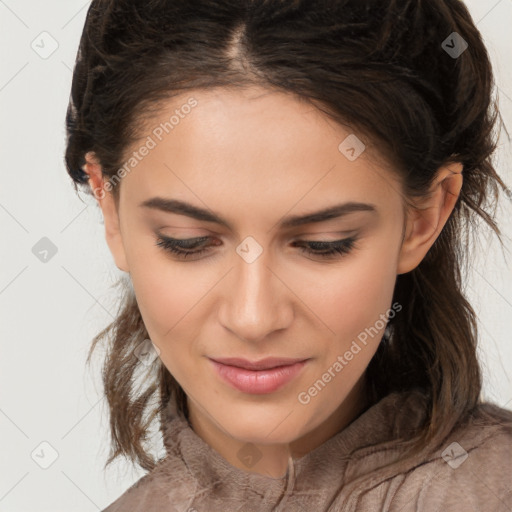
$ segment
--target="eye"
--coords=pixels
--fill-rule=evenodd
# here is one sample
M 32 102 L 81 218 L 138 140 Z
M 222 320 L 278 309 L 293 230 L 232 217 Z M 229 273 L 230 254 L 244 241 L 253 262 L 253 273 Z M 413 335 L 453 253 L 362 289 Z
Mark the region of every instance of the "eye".
M 357 238 L 355 237 L 348 238 L 331 242 L 321 241 L 296 241 L 293 245 L 298 245 L 301 251 L 309 255 L 316 256 L 327 259 L 337 258 L 349 253 L 354 249 Z M 158 235 L 156 245 L 173 254 L 180 258 L 186 259 L 192 256 L 199 256 L 208 251 L 208 246 L 204 244 L 209 238 L 208 236 L 189 239 L 177 239 Z M 219 245 L 218 243 L 212 245 Z
M 165 250 L 182 258 L 187 258 L 193 255 L 198 256 L 207 250 L 206 248 L 196 249 L 199 246 L 204 242 L 208 240 L 209 237 L 203 237 L 188 239 L 178 239 L 162 236 L 158 236 L 156 245 L 161 247 Z
M 300 247 L 302 251 L 310 255 L 319 256 L 323 258 L 333 258 L 342 256 L 342 255 L 350 253 L 355 247 L 356 237 L 351 237 L 349 238 L 331 242 L 319 241 L 298 241 L 294 243 L 305 245 Z

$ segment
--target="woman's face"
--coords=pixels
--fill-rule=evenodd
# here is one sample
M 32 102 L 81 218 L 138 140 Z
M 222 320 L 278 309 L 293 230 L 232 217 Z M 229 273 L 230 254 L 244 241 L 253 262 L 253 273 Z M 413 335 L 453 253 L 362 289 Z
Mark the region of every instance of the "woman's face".
M 186 392 L 193 422 L 240 443 L 263 445 L 292 443 L 341 416 L 350 392 L 356 389 L 384 333 L 387 318 L 400 314 L 401 305 L 391 305 L 397 273 L 402 273 L 400 254 L 404 223 L 402 187 L 396 176 L 358 143 L 354 135 L 327 119 L 323 113 L 289 95 L 256 88 L 241 91 L 215 90 L 190 92 L 168 102 L 168 109 L 152 122 L 140 144 L 130 150 L 138 152 L 122 174 L 119 208 L 120 243 L 109 241 L 119 267 L 129 272 L 147 332 L 160 351 L 160 359 Z M 246 376 L 234 370 L 235 385 L 223 379 L 212 360 L 237 357 L 256 362 L 268 357 L 308 360 L 283 382 L 274 374 Z M 180 256 L 157 244 L 161 239 L 202 239 L 185 247 L 190 256 Z M 322 257 L 339 240 L 339 251 Z M 312 214 L 338 208 L 332 215 Z

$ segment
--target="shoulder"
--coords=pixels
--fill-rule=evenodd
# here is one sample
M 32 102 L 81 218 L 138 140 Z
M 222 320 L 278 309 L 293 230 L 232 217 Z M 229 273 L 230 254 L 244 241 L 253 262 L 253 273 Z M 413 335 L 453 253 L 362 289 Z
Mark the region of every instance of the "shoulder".
M 146 512 L 177 511 L 174 504 L 178 501 L 186 504 L 197 491 L 197 481 L 193 478 L 184 466 L 178 465 L 176 459 L 167 457 L 158 462 L 154 469 L 139 479 L 120 496 L 101 512 Z
M 446 511 L 486 511 L 493 512 L 512 510 L 512 488 L 511 484 L 512 466 L 512 412 L 490 404 L 480 404 L 464 423 L 453 429 L 441 448 L 433 452 L 422 462 L 402 476 L 403 480 L 394 499 L 404 503 L 408 501 L 416 507 L 410 510 Z
M 119 497 L 101 512 L 118 512 L 130 510 L 133 512 L 141 512 L 146 511 L 149 502 L 162 499 L 157 490 L 158 484 L 158 477 L 159 469 L 158 467 L 142 477 L 134 483 Z

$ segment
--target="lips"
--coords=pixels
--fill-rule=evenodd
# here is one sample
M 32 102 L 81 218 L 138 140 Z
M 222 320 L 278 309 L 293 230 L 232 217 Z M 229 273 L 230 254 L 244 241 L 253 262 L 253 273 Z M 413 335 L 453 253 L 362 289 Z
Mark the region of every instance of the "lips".
M 209 359 L 216 374 L 220 377 L 222 381 L 241 392 L 251 394 L 266 394 L 274 392 L 282 388 L 300 374 L 303 367 L 307 364 L 308 360 L 300 359 L 278 358 L 269 358 L 258 361 L 250 361 L 238 358 Z
M 232 366 L 249 370 L 262 370 L 280 367 L 283 366 L 290 366 L 306 359 L 296 358 L 269 357 L 267 358 L 254 362 L 241 358 L 210 358 L 212 360 L 225 365 Z

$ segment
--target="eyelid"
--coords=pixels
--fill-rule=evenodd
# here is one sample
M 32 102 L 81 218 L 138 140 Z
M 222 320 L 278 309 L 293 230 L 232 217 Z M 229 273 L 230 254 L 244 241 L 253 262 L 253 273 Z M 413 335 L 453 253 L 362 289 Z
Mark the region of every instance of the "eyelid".
M 357 235 L 331 241 L 319 240 L 308 240 L 300 239 L 293 242 L 300 251 L 306 254 L 307 258 L 313 261 L 321 261 L 325 263 L 340 260 L 359 248 L 359 236 Z M 194 256 L 199 261 L 201 255 L 206 254 L 207 259 L 210 255 L 209 247 L 219 245 L 218 243 L 212 244 L 204 244 L 203 241 L 207 240 L 212 237 L 206 236 L 187 239 L 178 239 L 160 235 L 157 235 L 156 241 L 156 245 L 161 247 L 166 251 L 172 254 L 174 259 L 178 261 L 195 261 Z
M 332 240 L 325 240 L 328 241 L 338 241 L 343 238 L 348 238 L 352 236 L 358 236 L 360 229 L 353 229 L 351 230 L 346 230 L 342 231 L 338 230 L 331 231 L 311 232 L 302 232 L 299 234 L 294 236 L 293 238 L 300 238 L 301 240 L 305 237 L 316 237 L 314 241 L 317 241 L 317 238 L 327 236 L 333 236 Z
M 301 238 L 309 236 L 314 237 L 320 237 L 325 235 L 329 235 L 334 237 L 331 241 L 337 241 L 344 237 L 356 236 L 361 232 L 362 228 L 358 227 L 353 229 L 337 230 L 309 231 L 302 230 L 296 234 L 287 233 L 282 235 L 282 238 Z M 166 225 L 154 231 L 156 235 L 181 240 L 186 240 L 222 237 L 224 234 L 209 230 L 207 234 L 198 235 L 188 234 L 178 234 L 166 235 L 160 231 L 164 229 L 183 230 L 195 229 L 193 228 L 172 226 Z
M 341 242 L 346 239 L 359 237 L 359 232 L 355 230 L 340 232 L 340 231 L 325 233 L 327 232 L 303 234 L 294 236 L 291 240 L 292 243 L 297 241 L 306 242 L 328 243 Z M 184 237 L 180 236 L 175 236 L 165 235 L 157 232 L 155 236 L 174 241 L 178 243 L 188 243 L 190 244 L 210 241 L 214 242 L 218 235 L 211 235 L 189 236 Z M 329 238 L 327 239 L 321 237 L 327 234 L 334 236 L 334 238 Z M 212 245 L 219 245 L 217 242 Z M 307 237 L 313 237 L 311 239 Z

